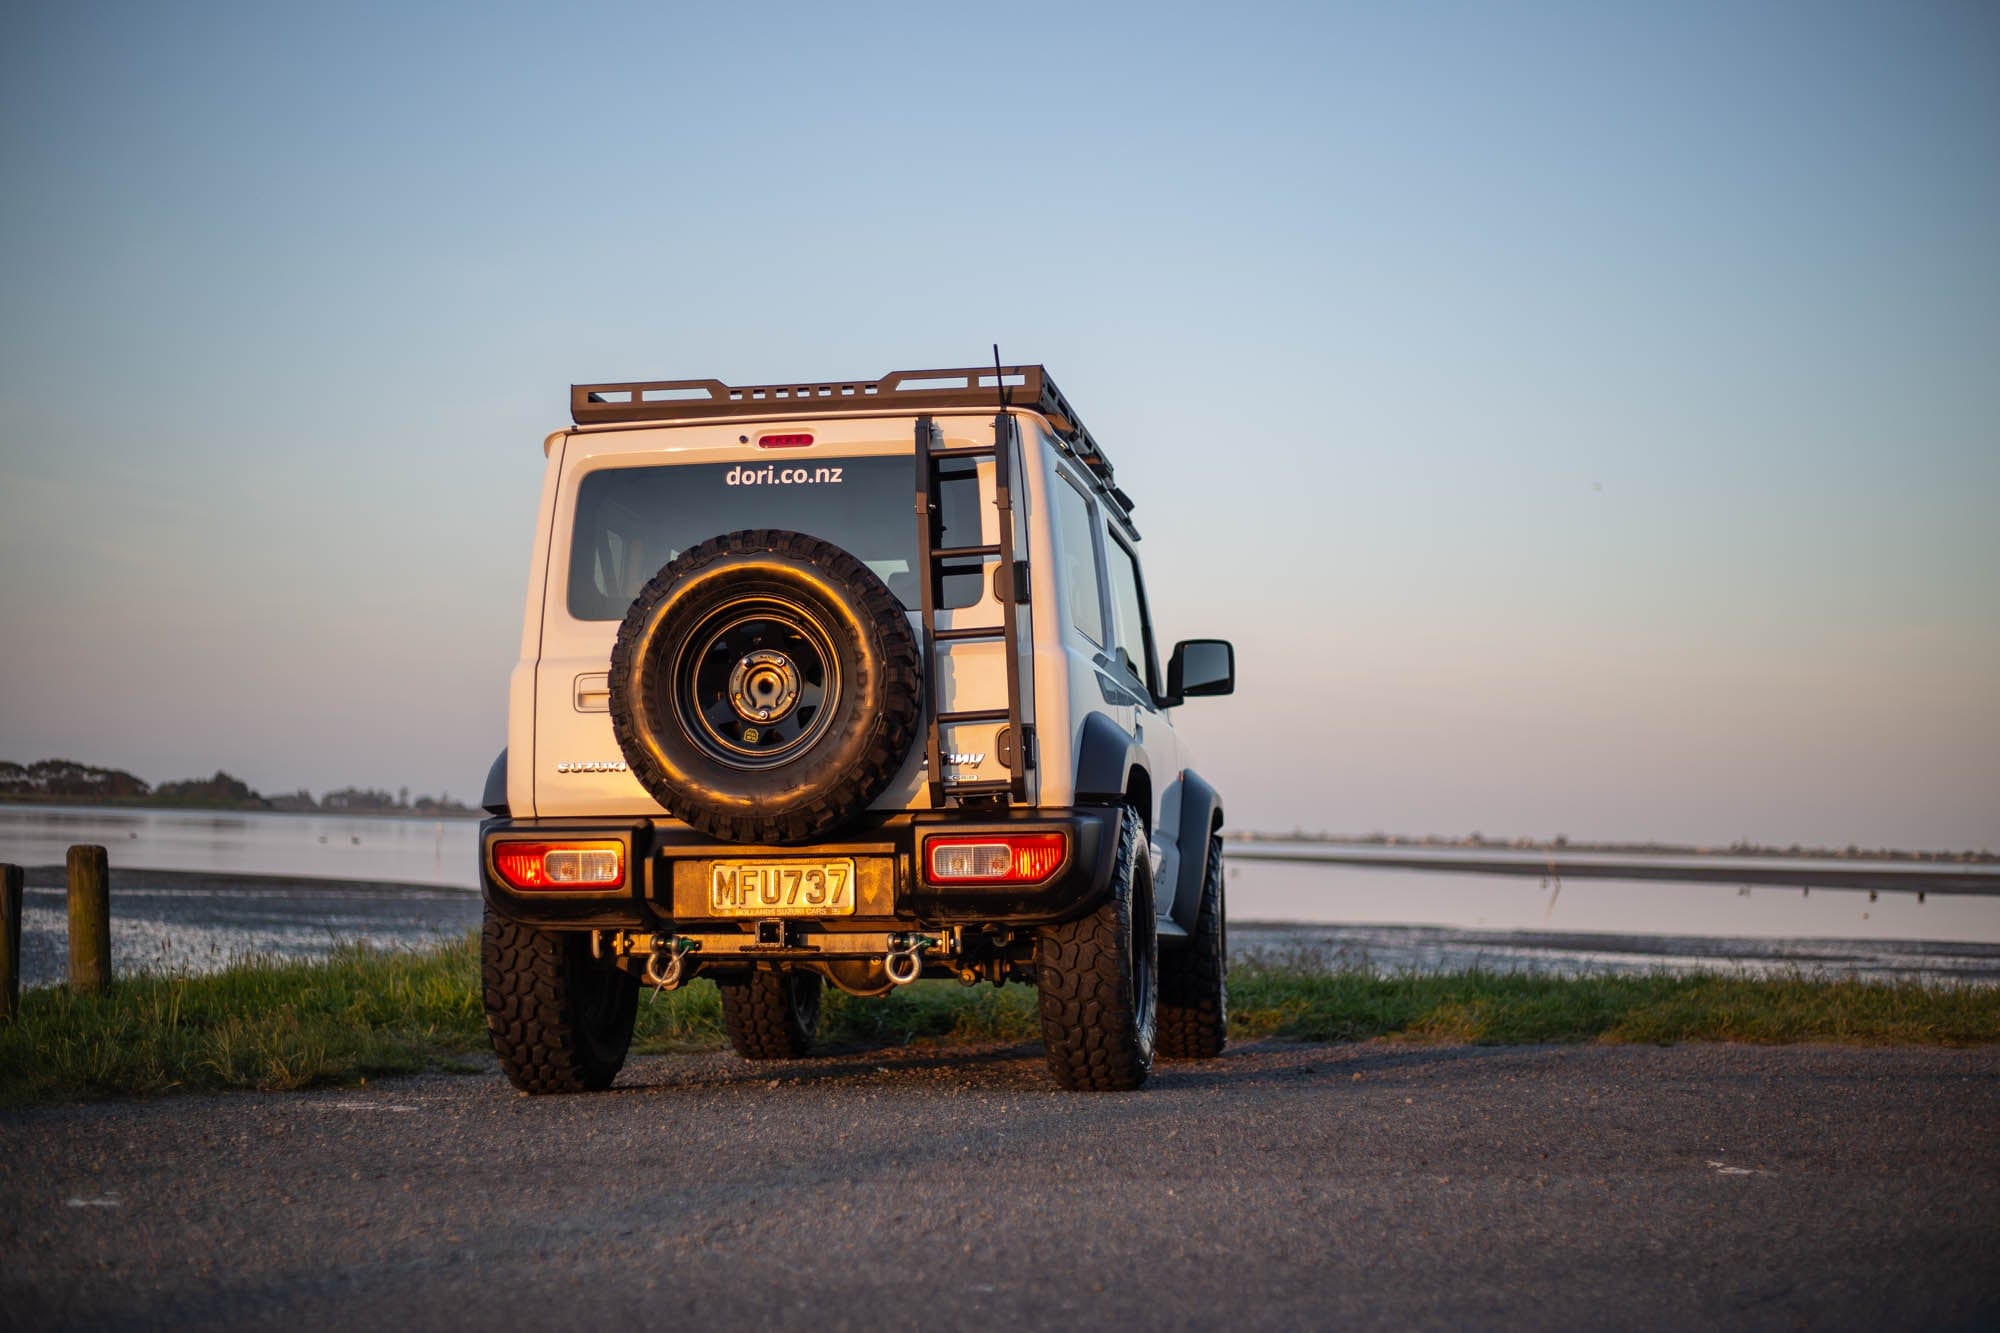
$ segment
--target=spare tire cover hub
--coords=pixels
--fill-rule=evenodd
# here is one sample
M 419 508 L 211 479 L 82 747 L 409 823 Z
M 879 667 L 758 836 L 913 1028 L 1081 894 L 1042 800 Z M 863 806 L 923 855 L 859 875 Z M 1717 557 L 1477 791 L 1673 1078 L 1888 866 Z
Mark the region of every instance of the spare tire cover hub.
M 745 655 L 731 672 L 729 683 L 730 700 L 739 717 L 748 722 L 767 722 L 783 718 L 790 713 L 800 695 L 800 672 L 793 660 L 781 652 L 760 649 Z

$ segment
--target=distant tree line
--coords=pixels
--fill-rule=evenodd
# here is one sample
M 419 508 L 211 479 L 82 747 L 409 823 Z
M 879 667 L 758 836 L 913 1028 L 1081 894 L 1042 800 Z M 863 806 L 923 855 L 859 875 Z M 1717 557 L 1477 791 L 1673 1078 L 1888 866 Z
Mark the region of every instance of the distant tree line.
M 447 793 L 437 796 L 421 795 L 412 800 L 407 786 L 394 794 L 382 789 L 350 787 L 328 791 L 316 801 L 308 789 L 267 797 L 220 769 L 210 778 L 170 781 L 154 786 L 124 770 L 89 765 L 66 759 L 45 759 L 26 765 L 0 760 L 0 801 L 138 805 L 214 809 L 438 815 L 458 815 L 474 813 Z

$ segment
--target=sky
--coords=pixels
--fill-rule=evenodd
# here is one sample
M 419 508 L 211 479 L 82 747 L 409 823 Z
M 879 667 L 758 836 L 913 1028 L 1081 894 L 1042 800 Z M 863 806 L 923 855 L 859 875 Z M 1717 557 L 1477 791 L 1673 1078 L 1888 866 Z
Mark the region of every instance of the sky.
M 835 379 L 1004 357 L 1048 364 L 1135 496 L 1153 613 L 1164 639 L 1216 635 L 1238 643 L 1239 693 L 1178 710 L 1192 752 L 1240 827 L 2000 849 L 2000 12 L 1985 3 L 904 7 L 18 5 L 0 19 L 0 758 L 72 757 L 164 780 L 225 769 L 267 792 L 357 784 L 474 796 L 503 737 L 546 433 L 566 424 L 569 383 L 627 378 Z

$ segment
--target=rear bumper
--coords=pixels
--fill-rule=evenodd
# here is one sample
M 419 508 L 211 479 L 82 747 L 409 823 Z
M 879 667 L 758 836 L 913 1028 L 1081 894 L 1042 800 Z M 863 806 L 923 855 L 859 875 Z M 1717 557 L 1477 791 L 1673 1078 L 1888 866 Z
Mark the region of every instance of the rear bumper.
M 874 936 L 909 930 L 1048 925 L 1093 911 L 1109 896 L 1116 856 L 1120 811 L 1106 806 L 1059 810 L 1022 810 L 991 818 L 969 819 L 957 812 L 900 814 L 860 825 L 842 837 L 791 847 L 723 843 L 679 824 L 648 820 L 488 819 L 480 827 L 480 874 L 486 905 L 499 916 L 542 929 L 603 930 L 663 935 L 693 932 L 755 934 L 757 920 L 711 915 L 708 898 L 711 865 L 717 861 L 854 859 L 856 866 L 856 905 L 852 916 L 785 918 L 787 933 L 803 937 Z M 1049 881 L 1033 886 L 935 888 L 920 875 L 922 843 L 930 835 L 959 836 L 996 832 L 1062 831 L 1068 836 L 1068 858 Z M 625 848 L 626 884 L 611 892 L 518 892 L 501 881 L 494 870 L 493 849 L 502 842 L 553 839 L 618 841 Z

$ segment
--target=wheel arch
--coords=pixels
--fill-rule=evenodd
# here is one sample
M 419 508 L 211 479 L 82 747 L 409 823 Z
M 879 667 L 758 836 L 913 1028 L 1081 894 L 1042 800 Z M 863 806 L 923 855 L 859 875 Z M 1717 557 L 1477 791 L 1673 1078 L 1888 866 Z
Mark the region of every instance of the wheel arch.
M 1195 771 L 1187 769 L 1183 774 L 1177 842 L 1180 858 L 1171 916 L 1176 923 L 1192 933 L 1195 928 L 1211 850 L 1211 839 L 1224 823 L 1223 804 L 1218 792 Z
M 1152 790 L 1152 778 L 1143 749 L 1107 715 L 1093 712 L 1085 718 L 1077 748 L 1075 793 L 1079 803 L 1101 804 L 1122 803 L 1129 799 L 1136 784 L 1141 782 L 1149 797 Z M 1142 812 L 1150 825 L 1151 811 L 1149 805 Z
M 504 746 L 489 769 L 484 785 L 481 802 L 482 809 L 490 815 L 505 816 L 510 813 L 508 794 L 508 750 Z

